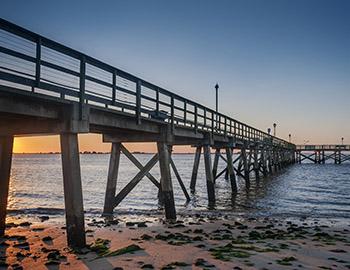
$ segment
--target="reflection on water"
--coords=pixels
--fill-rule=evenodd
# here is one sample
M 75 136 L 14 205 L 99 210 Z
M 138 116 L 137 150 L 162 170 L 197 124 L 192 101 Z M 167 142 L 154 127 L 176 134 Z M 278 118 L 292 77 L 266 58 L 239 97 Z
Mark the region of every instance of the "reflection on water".
M 329 217 L 340 218 L 350 218 L 350 164 L 335 165 L 331 164 L 320 165 L 310 164 L 298 164 L 289 167 L 282 172 L 258 181 L 252 180 L 250 189 L 246 190 L 243 178 L 238 178 L 238 194 L 233 197 L 231 191 L 230 182 L 221 177 L 216 181 L 216 194 L 217 202 L 215 211 L 228 212 L 243 215 L 306 216 L 325 218 Z M 27 212 L 38 212 L 48 214 L 62 213 L 64 205 L 61 165 L 60 155 L 14 155 L 10 191 L 9 210 L 19 210 Z M 88 213 L 100 213 L 103 205 L 109 159 L 109 155 L 82 155 L 81 160 L 84 197 L 84 206 Z M 158 204 L 156 187 L 145 177 L 140 183 L 124 200 L 118 207 L 119 211 L 133 211 L 157 210 Z M 207 210 L 207 195 L 206 190 L 204 164 L 203 159 L 199 167 L 196 193 L 192 198 L 192 202 L 186 205 L 186 200 L 174 175 L 173 179 L 175 200 L 178 211 L 188 211 Z M 173 158 L 186 187 L 189 186 L 194 156 L 174 154 Z M 139 170 L 122 155 L 118 183 L 118 190 L 125 186 Z M 136 156 L 144 165 L 153 155 L 142 154 Z M 159 180 L 159 167 L 155 166 L 150 172 Z M 224 168 L 224 162 L 220 160 L 218 172 Z

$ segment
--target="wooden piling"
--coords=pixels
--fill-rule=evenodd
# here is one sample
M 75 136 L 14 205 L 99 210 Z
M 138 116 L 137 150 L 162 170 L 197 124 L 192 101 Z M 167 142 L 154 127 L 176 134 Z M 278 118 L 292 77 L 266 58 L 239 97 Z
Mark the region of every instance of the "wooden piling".
M 273 162 L 272 151 L 270 147 L 267 151 L 268 166 L 268 170 L 270 174 L 273 173 Z
M 231 185 L 232 193 L 237 193 L 237 186 L 236 179 L 233 166 L 233 161 L 232 157 L 233 153 L 232 149 L 229 147 L 226 148 L 227 167 L 227 171 L 230 179 Z
M 254 167 L 255 177 L 258 181 L 260 177 L 259 170 L 259 149 L 257 144 L 254 149 Z
M 205 170 L 206 174 L 206 179 L 208 198 L 209 204 L 210 206 L 215 204 L 215 197 L 214 178 L 212 172 L 212 167 L 211 158 L 210 147 L 209 145 L 205 145 L 203 146 L 204 152 Z
M 13 143 L 13 136 L 5 136 L 0 138 L 0 236 L 3 236 L 5 231 L 5 227 L 7 207 L 9 189 L 10 177 L 12 159 Z
M 247 154 L 245 146 L 244 146 L 241 151 L 242 161 L 244 173 L 244 176 L 246 187 L 247 188 L 251 187 L 250 186 L 250 174 L 248 161 Z
M 176 220 L 176 212 L 174 200 L 173 187 L 171 179 L 170 166 L 170 155 L 168 147 L 166 143 L 164 142 L 158 142 L 157 145 L 158 150 L 159 160 L 161 179 L 161 185 L 162 197 L 164 201 L 165 213 L 165 215 L 167 220 Z
M 200 163 L 201 151 L 202 147 L 201 146 L 197 146 L 196 149 L 195 157 L 194 159 L 194 163 L 193 167 L 191 180 L 190 185 L 190 189 L 191 193 L 193 193 L 195 192 L 195 188 L 197 179 L 199 163 Z
M 265 178 L 267 175 L 267 166 L 266 151 L 265 146 L 261 151 L 260 162 L 262 167 L 262 171 Z
M 220 156 L 220 148 L 216 148 L 215 153 L 213 167 L 213 174 L 214 180 L 217 174 L 218 165 Z
M 112 215 L 113 213 L 114 205 L 114 201 L 116 190 L 120 160 L 121 147 L 121 143 L 117 142 L 119 143 L 112 143 L 108 175 L 107 184 L 105 196 L 105 200 L 103 214 L 106 215 Z
M 83 247 L 86 245 L 84 219 L 83 200 L 81 180 L 80 163 L 78 143 L 78 135 L 75 133 L 64 133 L 60 135 L 61 147 L 64 191 L 66 218 L 66 222 L 68 245 L 72 247 Z

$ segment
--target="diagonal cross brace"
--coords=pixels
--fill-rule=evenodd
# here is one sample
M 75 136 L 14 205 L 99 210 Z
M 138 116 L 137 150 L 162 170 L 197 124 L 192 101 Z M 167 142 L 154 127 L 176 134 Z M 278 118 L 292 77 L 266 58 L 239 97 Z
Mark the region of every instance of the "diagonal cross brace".
M 178 171 L 173 160 L 170 155 L 170 164 L 180 185 L 187 200 L 189 202 L 191 199 L 185 187 Z
M 129 151 L 125 146 L 121 145 L 121 150 L 125 155 L 138 169 L 142 170 L 144 167 Z M 145 176 L 159 189 L 160 189 L 160 185 L 158 181 L 153 177 L 151 173 L 147 172 Z
M 142 179 L 154 166 L 157 162 L 158 162 L 159 158 L 158 154 L 155 154 L 152 158 L 140 171 L 116 196 L 114 200 L 114 207 L 118 206 L 119 204 L 132 190 Z

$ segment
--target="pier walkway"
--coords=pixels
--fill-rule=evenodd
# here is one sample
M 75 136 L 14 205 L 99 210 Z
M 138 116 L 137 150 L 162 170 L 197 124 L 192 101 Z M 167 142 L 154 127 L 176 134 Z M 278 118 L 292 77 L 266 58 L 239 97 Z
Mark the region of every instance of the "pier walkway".
M 232 194 L 237 192 L 236 177 L 243 177 L 248 189 L 251 179 L 258 179 L 295 162 L 295 145 L 199 104 L 110 65 L 2 19 L 0 19 L 0 235 L 4 233 L 14 136 L 47 135 L 55 134 L 60 135 L 68 245 L 82 248 L 85 244 L 84 214 L 78 142 L 78 133 L 97 133 L 103 135 L 103 141 L 111 144 L 111 153 L 103 213 L 108 216 L 143 178 L 148 178 L 159 192 L 159 200 L 164 206 L 166 219 L 171 220 L 177 219 L 173 191 L 172 170 L 187 199 L 191 200 L 186 188 L 195 193 L 200 156 L 204 153 L 208 205 L 215 205 L 215 182 L 220 176 L 224 176 L 231 182 Z M 189 145 L 196 148 L 190 187 L 184 187 L 180 172 L 171 158 L 171 153 L 173 145 Z M 155 142 L 159 151 L 145 164 L 141 164 L 128 150 L 123 144 L 127 142 Z M 139 170 L 133 179 L 116 195 L 119 164 L 121 152 L 130 159 Z M 157 180 L 149 171 L 159 162 L 161 177 Z M 219 160 L 226 163 L 224 171 L 217 172 Z M 238 152 L 238 157 L 234 158 L 233 151 Z M 213 163 L 211 152 L 215 152 Z

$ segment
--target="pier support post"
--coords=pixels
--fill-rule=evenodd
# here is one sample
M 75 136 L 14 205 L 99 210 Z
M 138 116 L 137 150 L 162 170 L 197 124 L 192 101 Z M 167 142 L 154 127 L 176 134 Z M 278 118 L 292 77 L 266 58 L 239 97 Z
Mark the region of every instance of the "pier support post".
M 262 169 L 264 177 L 268 176 L 267 175 L 267 159 L 266 150 L 264 146 L 263 149 L 261 151 L 261 155 L 260 157 Z
M 268 168 L 270 174 L 273 173 L 272 165 L 273 165 L 272 155 L 272 151 L 271 148 L 268 148 L 267 152 Z
M 246 186 L 246 188 L 249 188 L 250 186 L 250 174 L 248 160 L 245 146 L 244 146 L 241 151 L 242 157 L 243 166 L 245 182 Z
M 201 153 L 201 151 L 202 147 L 197 145 L 196 150 L 194 162 L 192 173 L 192 175 L 190 185 L 190 189 L 191 193 L 194 193 L 195 191 L 196 182 L 198 173 L 198 169 L 200 161 Z
M 226 150 L 227 166 L 227 170 L 229 177 L 231 185 L 232 193 L 235 194 L 237 193 L 237 186 L 236 179 L 233 166 L 233 161 L 232 157 L 233 153 L 232 149 L 229 147 L 227 147 Z
M 12 159 L 13 143 L 13 136 L 5 136 L 0 138 L 0 236 L 3 236 L 5 231 L 8 196 L 9 190 L 10 176 Z
M 259 155 L 259 149 L 257 144 L 256 147 L 254 149 L 254 167 L 255 177 L 258 181 L 260 177 L 259 172 L 259 159 L 258 161 Z
M 209 145 L 205 145 L 203 146 L 204 150 L 204 159 L 205 163 L 206 179 L 207 189 L 209 205 L 211 206 L 211 205 L 215 204 L 215 197 L 214 178 L 212 172 L 212 167 L 211 158 L 210 147 Z
M 66 222 L 68 245 L 72 247 L 83 247 L 86 245 L 85 232 L 84 219 L 83 200 L 81 179 L 80 164 L 78 141 L 78 135 L 75 133 L 64 133 L 60 135 L 62 159 L 63 178 L 64 186 L 65 209 L 66 213 Z
M 110 158 L 108 175 L 106 191 L 105 196 L 105 200 L 103 214 L 106 215 L 112 215 L 113 213 L 114 205 L 114 201 L 116 192 L 116 188 L 118 175 L 120 159 L 121 147 L 121 143 L 117 142 L 119 143 L 112 143 L 111 153 Z
M 176 212 L 174 200 L 173 187 L 171 179 L 170 164 L 170 154 L 168 146 L 165 142 L 157 142 L 158 153 L 159 157 L 159 162 L 161 178 L 160 182 L 161 184 L 161 189 L 163 201 L 164 202 L 165 214 L 167 220 L 176 220 Z
M 218 166 L 220 155 L 220 148 L 216 148 L 215 153 L 214 161 L 213 166 L 213 175 L 214 179 L 216 178 Z
M 273 159 L 273 164 L 275 172 L 279 171 L 278 170 L 278 152 L 276 148 L 273 149 L 273 155 L 272 153 Z
M 322 164 L 325 164 L 325 152 L 323 149 L 322 154 Z

